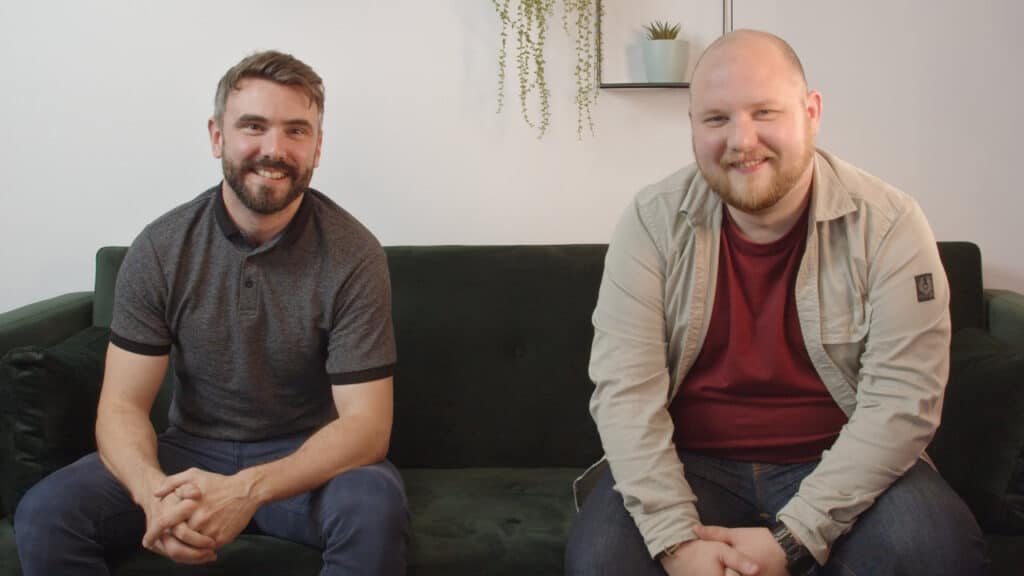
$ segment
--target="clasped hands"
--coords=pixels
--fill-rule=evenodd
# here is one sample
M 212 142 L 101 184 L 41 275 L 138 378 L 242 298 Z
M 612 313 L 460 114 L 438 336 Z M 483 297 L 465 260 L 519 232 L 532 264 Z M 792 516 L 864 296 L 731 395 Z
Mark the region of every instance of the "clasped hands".
M 699 525 L 693 530 L 699 539 L 689 541 L 679 546 L 672 555 L 662 559 L 662 565 L 669 576 L 720 576 L 737 573 L 746 576 L 788 576 L 785 553 L 767 528 L 732 528 Z
M 234 540 L 248 524 L 259 506 L 239 476 L 226 476 L 191 468 L 181 473 L 166 477 L 143 506 L 148 524 L 142 543 L 145 548 L 185 564 L 200 564 L 216 560 L 216 550 Z M 669 576 L 719 576 L 736 573 L 746 576 L 788 576 L 785 553 L 767 528 L 732 528 L 699 525 L 693 529 L 698 539 L 689 541 L 678 547 L 672 555 L 662 560 L 662 565 Z
M 145 548 L 183 564 L 201 564 L 216 560 L 216 550 L 229 543 L 247 526 L 259 505 L 249 494 L 248 489 L 238 476 L 225 476 L 193 468 L 165 478 L 143 505 L 147 526 L 142 543 Z

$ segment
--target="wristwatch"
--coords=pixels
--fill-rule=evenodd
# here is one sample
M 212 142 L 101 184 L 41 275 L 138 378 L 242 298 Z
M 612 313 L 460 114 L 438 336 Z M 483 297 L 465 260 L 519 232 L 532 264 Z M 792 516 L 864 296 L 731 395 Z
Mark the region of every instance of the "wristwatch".
M 668 546 L 660 552 L 655 556 L 655 560 L 659 561 L 666 557 L 671 557 L 674 553 L 684 542 L 682 540 L 681 542 L 677 542 Z
M 812 574 L 817 562 L 806 547 L 796 539 L 785 524 L 779 521 L 771 528 L 772 535 L 780 545 L 785 553 L 787 564 L 787 570 L 791 576 L 806 576 Z

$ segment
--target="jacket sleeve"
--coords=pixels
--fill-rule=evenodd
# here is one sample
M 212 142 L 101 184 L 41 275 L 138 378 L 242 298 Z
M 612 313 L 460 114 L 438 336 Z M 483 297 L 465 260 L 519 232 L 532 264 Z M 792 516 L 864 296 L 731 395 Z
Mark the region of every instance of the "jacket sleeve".
M 869 311 L 868 330 L 857 382 L 856 407 L 831 449 L 825 452 L 817 468 L 805 478 L 795 496 L 777 515 L 807 547 L 821 565 L 827 561 L 833 542 L 852 527 L 858 516 L 874 504 L 877 498 L 921 457 L 940 421 L 944 390 L 948 376 L 950 335 L 949 288 L 933 234 L 917 203 L 911 200 L 868 256 L 866 280 L 866 298 Z
M 590 406 L 618 492 L 622 494 L 627 509 L 636 523 L 652 557 L 672 544 L 695 538 L 692 529 L 698 520 L 694 494 L 684 478 L 682 465 L 673 445 L 673 424 L 666 406 L 670 388 L 664 303 L 666 262 L 654 239 L 667 236 L 649 228 L 661 225 L 654 219 L 643 220 L 641 205 L 634 201 L 626 211 L 617 226 L 609 247 L 593 321 L 595 332 L 590 363 L 590 375 L 595 387 Z

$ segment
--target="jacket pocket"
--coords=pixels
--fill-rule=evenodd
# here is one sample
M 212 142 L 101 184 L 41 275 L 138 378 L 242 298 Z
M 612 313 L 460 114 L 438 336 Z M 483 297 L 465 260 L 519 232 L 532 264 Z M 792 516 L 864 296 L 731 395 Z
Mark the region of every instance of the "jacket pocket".
M 860 306 L 853 306 L 831 314 L 826 313 L 822 319 L 822 344 L 831 361 L 853 388 L 857 388 L 859 374 L 862 366 L 861 358 L 865 350 L 871 315 L 871 307 L 866 303 L 860 303 Z

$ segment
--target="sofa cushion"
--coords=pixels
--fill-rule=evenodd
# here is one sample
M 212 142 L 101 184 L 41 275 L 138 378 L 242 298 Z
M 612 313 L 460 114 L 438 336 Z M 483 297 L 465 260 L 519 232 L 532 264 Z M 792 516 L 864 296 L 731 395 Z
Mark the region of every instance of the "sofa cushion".
M 941 425 L 928 451 L 943 476 L 968 504 L 982 528 L 987 532 L 1024 534 L 1024 384 L 1020 381 L 1024 370 L 1024 352 L 1010 349 L 984 331 L 976 329 L 965 329 L 954 334 L 952 341 L 950 378 L 946 392 Z
M 408 496 L 414 537 L 410 558 L 409 574 L 417 576 L 453 576 L 486 574 L 493 576 L 529 574 L 535 576 L 559 576 L 563 574 L 564 549 L 570 525 L 575 515 L 570 483 L 584 470 L 577 468 L 475 468 L 471 469 L 407 469 L 402 471 Z
M 18 559 L 14 532 L 9 518 L 4 518 L 0 520 L 0 576 L 22 576 L 19 559 Z
M 95 449 L 94 429 L 95 413 L 101 383 L 109 330 L 92 327 L 78 333 L 61 343 L 49 348 L 30 346 L 10 350 L 0 361 L 0 436 L 3 440 L 0 450 L 4 480 L 2 496 L 4 511 L 11 516 L 19 500 L 30 487 L 48 474 Z

